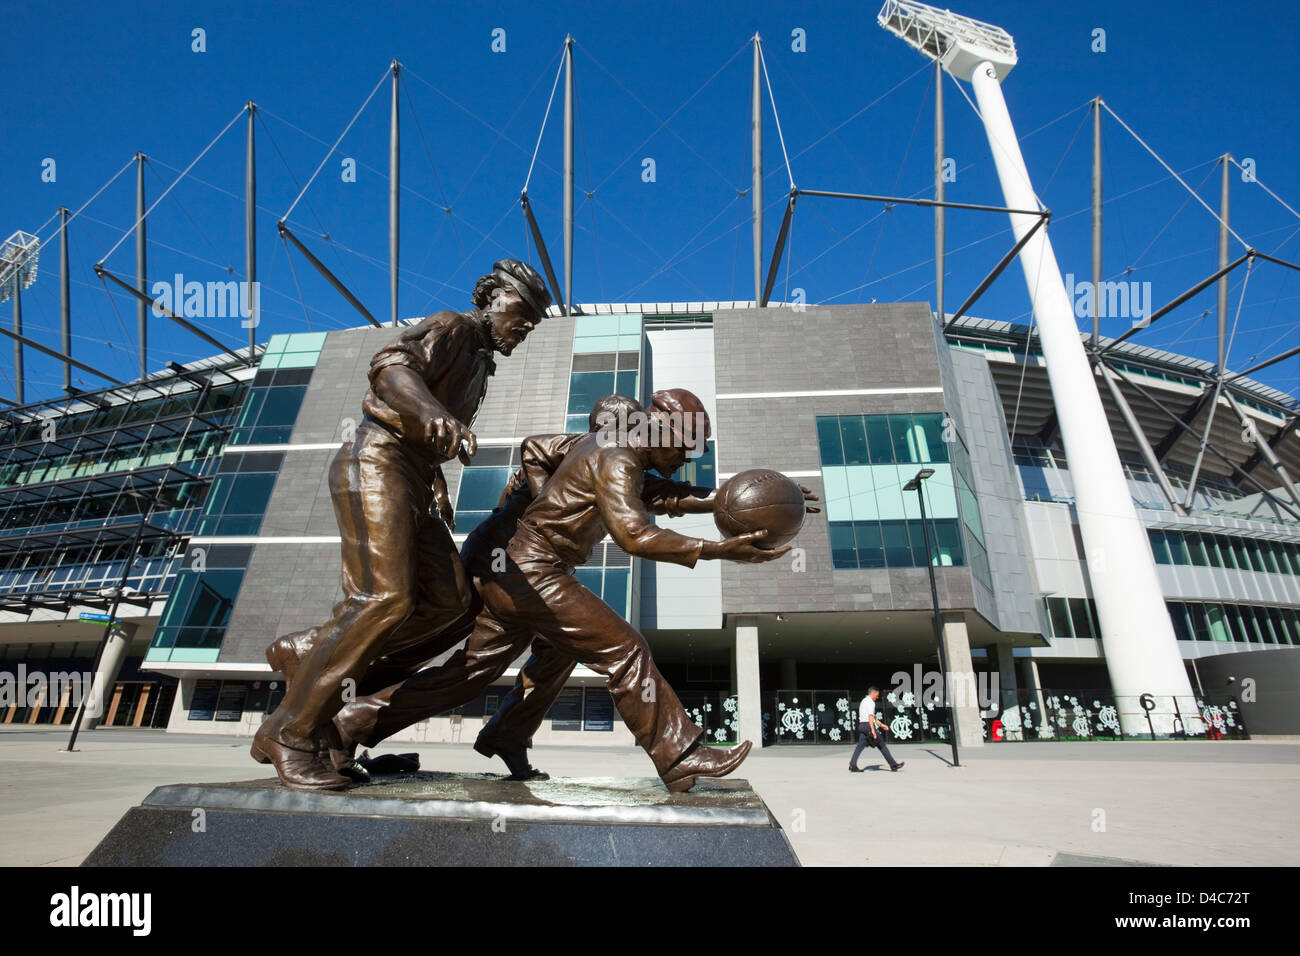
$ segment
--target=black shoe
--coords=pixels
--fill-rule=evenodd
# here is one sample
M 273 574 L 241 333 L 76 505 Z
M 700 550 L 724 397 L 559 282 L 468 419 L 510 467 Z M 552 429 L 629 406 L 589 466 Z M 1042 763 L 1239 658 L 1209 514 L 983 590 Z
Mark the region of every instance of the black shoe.
M 904 761 L 900 761 L 891 767 L 891 772 L 896 772 L 903 767 L 905 763 Z
M 864 768 L 860 768 L 852 766 L 850 766 L 849 769 L 850 772 L 859 773 L 864 772 Z
M 505 779 L 512 781 L 545 780 L 550 779 L 548 774 L 531 766 L 527 758 L 527 748 L 519 743 L 480 736 L 474 744 L 474 750 L 488 757 L 500 756 L 511 772 Z

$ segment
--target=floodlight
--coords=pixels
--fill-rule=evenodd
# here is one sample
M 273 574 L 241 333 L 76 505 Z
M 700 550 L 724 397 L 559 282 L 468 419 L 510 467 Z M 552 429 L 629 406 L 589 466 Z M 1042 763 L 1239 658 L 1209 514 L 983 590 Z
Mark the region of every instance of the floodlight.
M 939 61 L 948 72 L 960 79 L 969 80 L 975 67 L 987 61 L 994 67 L 1000 82 L 1018 62 L 1013 39 L 1005 30 L 952 12 L 909 0 L 887 0 L 878 15 L 878 23 L 930 59 Z
M 17 282 L 21 284 L 21 289 L 28 289 L 36 279 L 41 242 L 37 237 L 22 231 L 17 231 L 0 246 L 0 304 L 7 301 L 13 296 Z

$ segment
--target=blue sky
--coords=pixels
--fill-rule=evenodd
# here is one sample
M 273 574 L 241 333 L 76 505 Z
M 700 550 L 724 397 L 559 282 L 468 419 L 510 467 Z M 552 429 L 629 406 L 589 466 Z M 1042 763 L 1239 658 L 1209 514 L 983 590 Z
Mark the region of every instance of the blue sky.
M 293 252 L 291 263 L 274 227 L 395 57 L 403 63 L 402 315 L 465 307 L 473 280 L 503 254 L 531 257 L 518 202 L 567 31 L 575 35 L 578 102 L 575 298 L 580 302 L 745 299 L 753 296 L 749 201 L 749 36 L 762 33 L 776 106 L 797 186 L 926 197 L 932 188 L 932 76 L 919 55 L 875 25 L 875 4 L 845 3 L 135 3 L 11 3 L 0 45 L 9 94 L 0 121 L 0 232 L 34 231 L 62 205 L 79 209 L 138 149 L 150 157 L 145 180 L 151 203 L 250 99 L 258 103 L 259 263 L 264 315 L 257 336 L 358 325 L 363 320 Z M 1007 28 L 1021 59 L 1003 86 L 1037 192 L 1055 215 L 1050 231 L 1063 271 L 1089 276 L 1090 99 L 1098 94 L 1213 206 L 1218 206 L 1218 154 L 1253 160 L 1258 184 L 1232 179 L 1233 227 L 1259 250 L 1300 260 L 1300 220 L 1262 191 L 1261 183 L 1299 210 L 1297 66 L 1282 50 L 1298 19 L 1288 3 L 1051 4 L 970 0 L 956 10 Z M 808 302 L 933 300 L 931 212 L 810 198 L 800 202 L 775 297 L 802 288 Z M 1146 282 L 1158 306 L 1215 269 L 1217 223 L 1109 116 L 1105 119 L 1106 277 Z M 388 87 L 378 91 L 290 216 L 292 228 L 382 320 L 386 315 Z M 220 280 L 243 275 L 243 120 L 215 145 L 149 217 L 150 279 Z M 91 269 L 133 223 L 135 175 L 128 169 L 71 227 L 74 354 L 125 380 L 137 369 L 134 300 L 105 290 Z M 1300 275 L 1264 264 L 1253 271 L 1242 300 L 1243 269 L 1234 274 L 1230 310 L 1240 315 L 1228 365 L 1238 369 L 1296 344 Z M 1003 215 L 955 211 L 949 215 L 947 305 L 955 308 L 1011 244 Z M 1001 204 L 983 128 L 951 79 L 946 79 L 947 151 L 959 170 L 950 200 Z M 1215 354 L 1212 288 L 1135 340 L 1211 360 Z M 553 258 L 560 258 L 560 102 L 557 96 L 529 189 Z M 51 243 L 24 301 L 27 333 L 53 346 L 58 340 L 58 253 Z M 766 251 L 774 242 L 789 183 L 770 107 L 766 119 Z M 151 319 L 149 367 L 208 356 L 212 348 L 162 318 Z M 974 310 L 991 318 L 1028 321 L 1029 300 L 1018 267 L 1005 273 Z M 28 398 L 56 394 L 62 381 L 57 364 L 28 352 Z M 1294 396 L 1300 386 L 1300 363 L 1292 358 L 1258 377 Z M 200 325 L 233 347 L 247 341 L 237 319 L 203 319 Z M 106 264 L 125 278 L 133 274 L 133 239 L 126 239 Z M 12 398 L 13 357 L 7 341 L 0 350 L 0 393 Z M 343 157 L 357 159 L 357 182 L 341 181 Z M 55 183 L 40 180 L 46 157 L 57 161 Z M 206 30 L 206 52 L 191 51 L 194 28 Z M 490 49 L 495 28 L 506 30 L 506 52 Z M 1105 320 L 1102 332 L 1118 335 L 1129 319 Z M 806 53 L 791 49 L 794 29 L 806 32 Z M 1096 28 L 1105 29 L 1106 52 L 1091 51 Z M 655 182 L 641 181 L 645 158 L 655 160 Z M 96 379 L 76 371 L 73 384 L 93 388 Z

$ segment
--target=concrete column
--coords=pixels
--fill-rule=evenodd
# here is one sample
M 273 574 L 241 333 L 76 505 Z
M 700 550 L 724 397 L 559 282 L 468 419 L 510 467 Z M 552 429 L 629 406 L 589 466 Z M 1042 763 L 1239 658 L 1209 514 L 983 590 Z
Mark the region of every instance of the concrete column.
M 762 708 L 759 663 L 758 627 L 751 623 L 737 624 L 734 652 L 733 683 L 737 694 L 738 740 L 751 740 L 755 747 L 762 747 Z
M 793 690 L 799 688 L 797 672 L 797 661 L 793 658 L 783 658 L 780 663 L 780 689 L 785 690 Z
M 982 747 L 984 743 L 966 622 L 962 612 L 946 612 L 942 614 L 944 648 L 948 666 L 947 685 L 959 749 L 965 747 Z
M 94 678 L 93 685 L 79 729 L 83 731 L 95 729 L 105 717 L 113 689 L 137 627 L 135 623 L 120 620 L 115 622 L 110 632 Z
M 1040 718 L 1045 709 L 1045 699 L 1036 661 L 1031 657 L 1021 661 L 1022 668 L 1020 672 L 1021 682 L 1027 692 L 1032 694 L 1037 705 L 1037 712 Z
M 1008 643 L 999 643 L 988 648 L 992 671 L 998 675 L 998 693 L 994 699 L 999 712 L 1018 704 L 1018 683 L 1012 645 Z

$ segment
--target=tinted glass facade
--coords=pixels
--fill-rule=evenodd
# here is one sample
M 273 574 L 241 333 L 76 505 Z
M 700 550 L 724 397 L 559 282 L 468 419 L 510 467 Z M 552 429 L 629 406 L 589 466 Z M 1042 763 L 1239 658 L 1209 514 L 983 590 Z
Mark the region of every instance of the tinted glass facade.
M 924 483 L 927 523 L 931 539 L 929 560 L 939 566 L 967 565 L 968 537 L 983 550 L 978 507 L 970 487 L 968 457 L 950 421 L 941 413 L 921 414 L 826 416 L 816 418 L 833 566 L 838 569 L 924 567 L 927 560 L 919 504 L 914 492 L 904 491 L 904 485 L 913 478 L 922 464 L 934 469 L 935 474 Z M 987 560 L 982 568 L 987 577 Z

